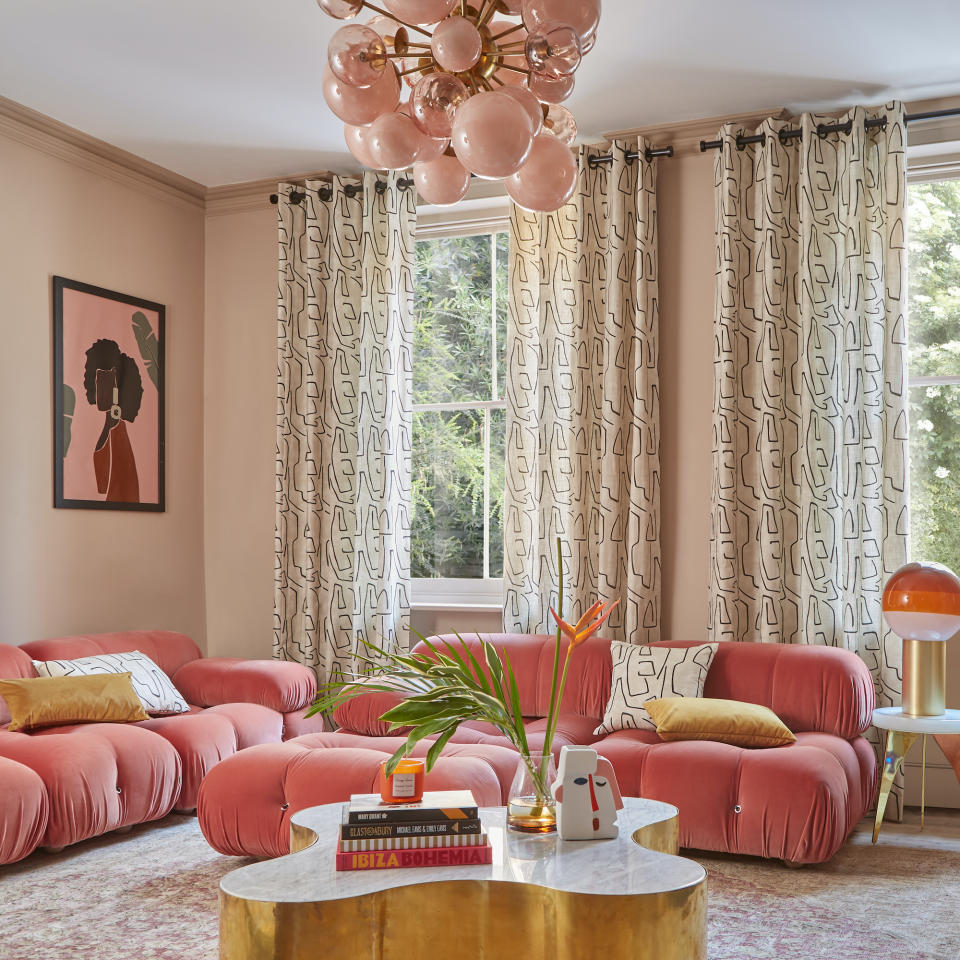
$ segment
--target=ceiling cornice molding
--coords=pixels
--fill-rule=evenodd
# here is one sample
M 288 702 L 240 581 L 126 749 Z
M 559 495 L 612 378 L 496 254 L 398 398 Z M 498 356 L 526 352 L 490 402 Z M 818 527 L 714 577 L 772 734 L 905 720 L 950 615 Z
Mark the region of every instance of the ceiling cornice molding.
M 205 194 L 204 186 L 154 163 L 60 122 L 48 116 L 9 99 L 0 96 L 0 134 L 54 157 L 71 163 L 112 180 L 202 208 Z
M 278 183 L 283 182 L 301 184 L 308 179 L 330 180 L 332 175 L 329 171 L 303 173 L 275 178 L 268 178 L 206 188 L 205 200 L 207 216 L 219 216 L 265 209 L 270 206 L 269 196 L 277 191 Z
M 631 139 L 635 137 L 642 136 L 654 146 L 673 146 L 675 155 L 700 153 L 699 145 L 701 140 L 711 140 L 715 138 L 718 131 L 724 124 L 732 123 L 747 129 L 754 128 L 771 116 L 778 117 L 786 115 L 785 109 L 780 107 L 768 109 L 671 123 L 667 123 L 610 131 L 603 135 L 608 139 Z

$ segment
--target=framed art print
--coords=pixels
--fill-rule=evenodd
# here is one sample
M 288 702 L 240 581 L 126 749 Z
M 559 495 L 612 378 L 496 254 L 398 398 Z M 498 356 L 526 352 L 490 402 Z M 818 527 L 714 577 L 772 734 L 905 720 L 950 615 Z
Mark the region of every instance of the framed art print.
M 54 506 L 59 508 L 164 511 L 164 338 L 165 306 L 61 277 L 54 277 Z

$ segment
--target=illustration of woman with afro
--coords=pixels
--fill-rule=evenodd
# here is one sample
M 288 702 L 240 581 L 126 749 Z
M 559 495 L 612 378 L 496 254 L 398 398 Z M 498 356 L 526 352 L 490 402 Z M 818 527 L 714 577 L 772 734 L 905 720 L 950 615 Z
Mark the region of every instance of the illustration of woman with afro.
M 84 387 L 88 402 L 105 413 L 105 422 L 92 454 L 98 492 L 104 494 L 107 502 L 138 503 L 140 499 L 137 466 L 124 421 L 133 423 L 139 413 L 143 392 L 142 381 L 136 361 L 122 352 L 115 341 L 100 338 L 87 350 L 84 377 Z

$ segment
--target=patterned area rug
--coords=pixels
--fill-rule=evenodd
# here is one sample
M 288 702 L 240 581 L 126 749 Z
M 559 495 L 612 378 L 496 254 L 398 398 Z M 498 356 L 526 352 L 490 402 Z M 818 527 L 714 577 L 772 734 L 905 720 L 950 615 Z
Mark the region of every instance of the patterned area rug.
M 709 877 L 709 960 L 876 960 L 892 956 L 900 960 L 955 960 L 960 950 L 960 811 L 936 811 L 928 815 L 926 833 L 918 831 L 918 814 L 911 810 L 904 825 L 885 825 L 877 848 L 870 845 L 870 827 L 865 821 L 833 861 L 818 867 L 788 869 L 777 862 L 705 853 L 689 854 L 706 867 Z M 219 856 L 205 842 L 194 818 L 174 815 L 160 823 L 79 845 L 57 855 L 35 854 L 22 863 L 0 869 L 0 957 L 7 960 L 217 960 L 217 886 L 221 875 L 249 861 Z

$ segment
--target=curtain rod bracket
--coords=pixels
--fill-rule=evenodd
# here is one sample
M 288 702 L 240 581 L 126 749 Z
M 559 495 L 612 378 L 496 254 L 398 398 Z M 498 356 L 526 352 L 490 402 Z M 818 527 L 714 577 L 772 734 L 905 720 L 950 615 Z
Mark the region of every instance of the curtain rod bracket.
M 344 193 L 348 198 L 353 199 L 362 193 L 363 188 L 361 184 L 347 184 L 344 188 Z M 289 194 L 289 199 L 292 204 L 299 205 L 306 199 L 307 194 L 303 191 L 292 190 Z M 414 186 L 414 179 L 407 177 L 402 177 L 397 180 L 397 187 L 402 191 L 410 189 Z M 333 190 L 329 187 L 323 187 L 318 190 L 319 199 L 324 202 L 329 202 L 333 196 Z M 388 182 L 377 179 L 375 187 L 377 194 L 381 195 L 388 190 Z M 277 193 L 271 193 L 269 197 L 269 202 L 274 205 L 278 205 L 280 197 Z

